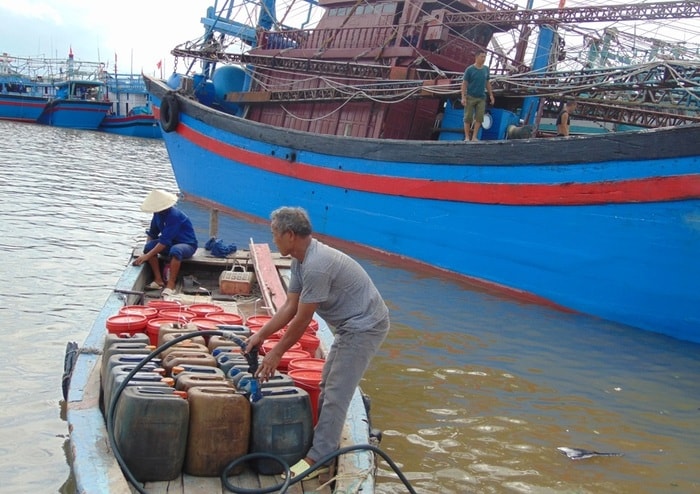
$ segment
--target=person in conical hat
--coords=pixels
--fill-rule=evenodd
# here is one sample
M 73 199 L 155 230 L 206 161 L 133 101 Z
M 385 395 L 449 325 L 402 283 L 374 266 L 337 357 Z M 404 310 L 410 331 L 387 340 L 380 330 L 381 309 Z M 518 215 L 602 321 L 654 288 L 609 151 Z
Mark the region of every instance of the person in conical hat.
M 178 198 L 175 194 L 159 189 L 155 189 L 150 192 L 141 205 L 141 210 L 153 214 L 149 228 L 146 232 L 147 238 L 143 254 L 133 261 L 133 265 L 140 265 L 147 261 L 151 268 L 155 279 L 145 288 L 149 289 L 163 289 L 163 295 L 173 295 L 182 260 L 192 257 L 196 251 L 198 244 L 192 223 L 185 213 L 175 207 Z M 164 280 L 160 265 L 159 256 L 165 256 L 170 258 L 170 270 L 168 278 Z

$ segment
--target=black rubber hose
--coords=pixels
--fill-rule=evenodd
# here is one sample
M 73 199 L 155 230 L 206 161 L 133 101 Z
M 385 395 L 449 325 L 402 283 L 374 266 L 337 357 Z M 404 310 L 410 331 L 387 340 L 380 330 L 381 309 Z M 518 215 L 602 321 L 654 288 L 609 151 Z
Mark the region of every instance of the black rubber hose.
M 107 418 L 106 422 L 109 442 L 114 455 L 128 480 L 136 489 L 141 494 L 148 494 L 139 484 L 140 482 L 134 477 L 120 453 L 114 434 L 114 413 L 117 401 L 121 394 L 135 374 L 141 370 L 145 364 L 149 362 L 163 351 L 180 342 L 189 339 L 199 336 L 224 336 L 228 332 L 213 330 L 203 330 L 185 334 L 175 338 L 158 347 L 138 363 L 127 375 L 114 392 L 107 410 Z
M 236 494 L 264 494 L 272 492 L 276 492 L 285 493 L 288 487 L 304 479 L 305 476 L 314 471 L 325 466 L 330 461 L 346 453 L 359 450 L 366 450 L 371 451 L 380 456 L 386 461 L 402 482 L 410 494 L 416 494 L 416 492 L 408 480 L 395 463 L 387 454 L 376 446 L 368 445 L 352 445 L 340 449 L 330 454 L 323 457 L 315 463 L 308 469 L 297 476 L 291 479 L 289 468 L 284 460 L 279 457 L 265 453 L 256 453 L 244 456 L 237 459 L 228 464 L 224 469 L 221 476 L 222 483 L 228 490 Z M 260 457 L 272 458 L 284 466 L 285 466 L 285 479 L 283 483 L 262 489 L 250 489 L 233 486 L 228 480 L 229 475 L 228 472 L 241 463 Z

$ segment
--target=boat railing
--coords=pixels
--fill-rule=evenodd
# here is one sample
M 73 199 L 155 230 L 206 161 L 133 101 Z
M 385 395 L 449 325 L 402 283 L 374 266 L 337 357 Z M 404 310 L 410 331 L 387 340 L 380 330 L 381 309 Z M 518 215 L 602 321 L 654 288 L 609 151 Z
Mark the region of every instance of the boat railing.
M 277 31 L 264 31 L 259 34 L 258 44 L 259 48 L 272 50 L 293 48 L 302 49 L 315 49 L 319 50 L 330 49 L 350 49 L 354 50 L 369 49 L 386 46 L 396 40 L 397 30 L 394 26 L 373 27 L 314 29 L 308 29 Z
M 421 50 L 421 57 L 427 52 L 434 53 L 444 60 L 461 61 L 465 67 L 474 60 L 476 53 L 484 47 L 460 35 L 448 31 L 447 35 L 436 43 L 426 36 L 429 26 L 400 25 L 396 26 L 385 26 L 267 31 L 259 32 L 258 49 L 276 51 L 297 50 L 313 50 L 319 52 L 330 50 L 344 50 L 353 56 L 363 52 L 369 56 L 376 56 L 376 50 L 392 47 L 407 47 L 405 56 L 416 56 L 420 54 L 413 49 Z M 490 68 L 492 75 L 501 76 L 529 71 L 528 67 L 503 53 L 487 50 L 488 55 L 487 64 Z M 395 51 L 391 56 L 397 56 Z
M 145 84 L 143 81 L 133 80 L 128 79 L 124 80 L 120 79 L 112 79 L 107 81 L 106 85 L 111 92 L 121 92 L 135 94 L 146 94 L 147 92 Z
M 481 0 L 481 3 L 490 10 L 497 11 L 503 11 L 516 10 L 518 5 L 513 4 L 500 0 Z

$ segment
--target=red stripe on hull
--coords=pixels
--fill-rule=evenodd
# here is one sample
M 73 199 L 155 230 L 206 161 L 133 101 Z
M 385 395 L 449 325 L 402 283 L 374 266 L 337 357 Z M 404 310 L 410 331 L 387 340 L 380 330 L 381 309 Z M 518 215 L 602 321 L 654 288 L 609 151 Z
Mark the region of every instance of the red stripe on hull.
M 354 190 L 380 194 L 424 199 L 441 200 L 482 204 L 517 205 L 586 205 L 624 203 L 660 202 L 700 198 L 700 174 L 679 175 L 675 176 L 586 183 L 536 184 L 519 184 L 456 182 L 382 176 L 329 169 L 259 154 L 226 144 L 198 132 L 180 123 L 176 131 L 189 141 L 222 157 L 235 160 L 257 169 L 313 183 Z

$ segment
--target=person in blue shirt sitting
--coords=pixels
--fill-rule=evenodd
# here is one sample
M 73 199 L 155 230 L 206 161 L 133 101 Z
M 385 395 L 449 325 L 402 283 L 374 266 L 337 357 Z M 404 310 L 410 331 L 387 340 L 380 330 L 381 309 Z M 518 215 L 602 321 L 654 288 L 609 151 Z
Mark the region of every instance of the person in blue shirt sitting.
M 148 238 L 144 248 L 144 253 L 134 260 L 133 264 L 138 266 L 145 262 L 149 263 L 154 275 L 154 280 L 145 288 L 150 289 L 159 289 L 165 287 L 161 295 L 173 295 L 182 260 L 192 257 L 196 251 L 198 244 L 192 223 L 186 214 L 174 206 L 178 200 L 176 195 L 156 188 L 147 196 L 141 206 L 142 211 L 153 214 L 150 227 L 146 232 Z M 170 270 L 169 275 L 165 281 L 161 272 L 158 255 L 170 256 Z

